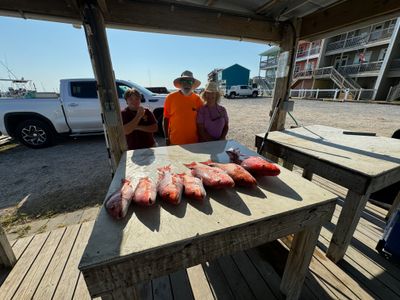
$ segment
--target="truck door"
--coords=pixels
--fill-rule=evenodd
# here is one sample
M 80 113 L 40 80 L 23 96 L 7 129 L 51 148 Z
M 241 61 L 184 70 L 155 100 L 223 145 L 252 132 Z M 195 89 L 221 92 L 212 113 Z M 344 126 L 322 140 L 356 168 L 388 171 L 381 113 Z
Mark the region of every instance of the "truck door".
M 248 86 L 240 86 L 240 95 L 244 96 L 248 96 L 251 95 L 251 91 Z
M 96 84 L 95 80 L 89 81 L 71 81 L 67 93 L 68 95 L 63 98 L 64 109 L 69 126 L 74 133 L 102 131 L 103 129 L 101 119 L 101 111 L 97 93 Z

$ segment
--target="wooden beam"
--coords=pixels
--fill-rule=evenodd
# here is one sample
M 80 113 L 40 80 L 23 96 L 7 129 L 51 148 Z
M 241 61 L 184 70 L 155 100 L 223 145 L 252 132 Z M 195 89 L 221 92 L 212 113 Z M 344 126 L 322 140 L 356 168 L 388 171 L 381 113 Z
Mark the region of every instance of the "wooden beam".
M 92 65 L 97 82 L 97 86 L 101 107 L 106 140 L 109 152 L 113 174 L 115 173 L 123 152 L 127 150 L 125 137 L 123 129 L 120 110 L 120 106 L 116 88 L 115 79 L 109 49 L 105 28 L 103 16 L 96 0 L 86 1 L 81 8 L 85 33 Z
M 270 1 L 265 4 L 264 4 L 258 8 L 257 7 L 256 13 L 258 14 L 262 14 L 264 13 L 278 2 L 282 1 L 280 0 L 270 0 Z
M 108 4 L 108 8 L 113 13 L 106 17 L 105 20 L 108 26 L 118 28 L 129 29 L 177 34 L 213 37 L 262 42 L 274 42 L 281 40 L 281 33 L 280 26 L 262 17 L 246 17 L 220 12 L 216 10 L 180 5 L 172 5 L 161 2 L 145 2 L 131 1 L 119 6 L 114 2 Z
M 313 39 L 328 35 L 333 35 L 341 31 L 346 31 L 349 26 L 355 25 L 360 26 L 365 25 L 365 23 L 379 22 L 379 19 L 385 19 L 392 17 L 400 16 L 400 0 L 387 0 L 383 1 L 375 0 L 371 0 L 367 1 L 363 0 L 352 0 L 350 1 L 344 1 L 340 3 L 318 11 L 302 18 L 302 24 L 300 32 L 300 39 Z
M 283 110 L 284 102 L 288 100 L 289 96 L 290 84 L 292 76 L 298 40 L 297 35 L 300 25 L 300 21 L 294 21 L 293 26 L 288 23 L 287 22 L 282 35 L 286 37 L 281 42 L 280 46 L 281 50 L 279 57 L 274 89 L 272 106 L 271 115 L 280 98 L 281 100 L 277 114 L 271 128 L 271 131 L 283 130 L 284 128 L 286 117 L 286 111 Z
M 1 226 L 0 224 L 0 265 L 2 265 L 8 267 L 12 267 L 14 266 L 16 262 L 16 258 L 8 240 L 5 232 Z
M 104 22 L 107 27 L 164 33 L 212 37 L 261 42 L 279 42 L 281 38 L 281 32 L 279 24 L 273 22 L 262 16 L 255 14 L 250 16 L 221 11 L 215 8 L 215 1 L 209 1 L 210 7 L 200 7 L 185 5 L 178 3 L 173 4 L 160 1 L 124 1 L 122 4 L 120 0 L 99 0 L 98 4 L 103 14 Z M 1 0 L 0 5 L 0 15 L 19 17 L 23 16 L 28 19 L 36 19 L 72 23 L 81 22 L 81 16 L 76 10 L 76 3 L 83 2 L 75 0 L 53 1 L 40 0 L 36 1 L 16 0 Z

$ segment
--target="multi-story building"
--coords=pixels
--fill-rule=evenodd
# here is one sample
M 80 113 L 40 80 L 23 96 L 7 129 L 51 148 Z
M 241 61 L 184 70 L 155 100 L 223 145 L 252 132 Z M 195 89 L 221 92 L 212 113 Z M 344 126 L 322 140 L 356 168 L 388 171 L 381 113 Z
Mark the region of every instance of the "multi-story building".
M 296 62 L 293 74 L 292 91 L 306 91 L 303 95 L 311 95 L 307 91 L 323 91 L 336 90 L 352 99 L 363 99 L 391 100 L 400 97 L 400 17 L 347 32 L 322 40 L 310 42 L 300 42 L 296 56 Z M 260 71 L 265 70 L 265 66 L 262 59 L 260 65 Z M 339 92 L 330 92 L 331 96 L 336 98 Z M 270 64 L 269 69 L 275 68 Z M 271 80 L 269 74 L 267 79 Z
M 277 68 L 280 49 L 278 46 L 274 46 L 260 54 L 260 59 L 259 76 L 252 79 L 256 83 L 262 88 L 264 94 L 271 94 L 274 87 L 275 81 L 275 75 Z

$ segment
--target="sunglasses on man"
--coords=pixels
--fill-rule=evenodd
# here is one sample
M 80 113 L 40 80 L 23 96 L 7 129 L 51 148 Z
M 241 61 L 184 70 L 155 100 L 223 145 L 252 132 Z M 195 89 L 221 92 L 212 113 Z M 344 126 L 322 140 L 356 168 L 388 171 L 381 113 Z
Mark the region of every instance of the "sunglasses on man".
M 194 80 L 190 79 L 181 79 L 180 82 L 182 83 L 186 83 L 192 85 L 194 82 Z

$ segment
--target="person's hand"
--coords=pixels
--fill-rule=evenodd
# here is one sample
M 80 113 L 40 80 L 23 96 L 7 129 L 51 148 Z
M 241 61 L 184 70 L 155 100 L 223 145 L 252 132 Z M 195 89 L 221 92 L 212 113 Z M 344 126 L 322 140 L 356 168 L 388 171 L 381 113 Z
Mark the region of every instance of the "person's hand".
M 145 113 L 145 109 L 143 107 L 139 107 L 137 111 L 137 115 L 140 119 L 141 118 L 143 117 Z

